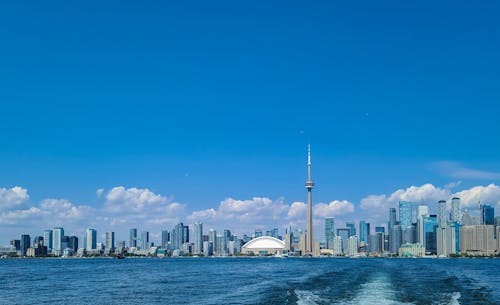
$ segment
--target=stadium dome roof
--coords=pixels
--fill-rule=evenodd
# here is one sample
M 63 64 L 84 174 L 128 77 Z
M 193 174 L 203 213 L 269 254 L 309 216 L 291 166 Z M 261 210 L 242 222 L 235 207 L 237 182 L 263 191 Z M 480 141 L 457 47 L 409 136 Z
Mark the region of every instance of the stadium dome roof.
M 279 249 L 283 250 L 285 247 L 285 242 L 276 238 L 268 236 L 260 236 L 262 237 L 255 238 L 251 240 L 244 245 L 243 244 L 243 249 L 249 250 L 258 249 Z

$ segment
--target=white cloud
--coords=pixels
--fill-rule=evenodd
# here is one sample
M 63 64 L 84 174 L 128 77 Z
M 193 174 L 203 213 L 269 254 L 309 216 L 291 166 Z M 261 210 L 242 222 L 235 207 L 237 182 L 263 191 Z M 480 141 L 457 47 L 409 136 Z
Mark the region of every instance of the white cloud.
M 17 207 L 25 203 L 29 198 L 28 191 L 22 187 L 16 186 L 9 189 L 5 188 L 0 188 L 0 210 L 5 210 L 10 209 L 14 207 Z
M 101 189 L 96 190 L 96 196 L 99 198 L 101 198 L 105 190 L 103 188 L 99 188 Z
M 493 205 L 500 205 L 500 186 L 494 184 L 490 184 L 486 186 L 476 186 L 469 189 L 458 192 L 453 195 L 461 199 L 461 203 L 463 207 L 473 208 L 477 208 L 479 206 L 479 202 L 486 204 Z
M 388 195 L 384 194 L 376 195 L 370 195 L 362 199 L 360 207 L 364 210 L 375 209 L 381 209 L 385 211 L 392 207 L 396 207 L 399 201 L 408 201 L 416 203 L 425 202 L 436 202 L 440 200 L 447 200 L 451 195 L 449 189 L 443 189 L 428 183 L 421 186 L 411 186 L 405 189 L 399 189 Z
M 325 218 L 328 217 L 332 217 L 347 214 L 354 212 L 354 205 L 350 202 L 346 200 L 338 201 L 340 200 L 335 200 L 328 203 L 330 204 L 320 203 L 313 207 L 313 214 L 317 217 Z
M 108 211 L 113 212 L 128 212 L 130 211 L 139 212 L 151 207 L 159 206 L 167 202 L 167 198 L 152 192 L 148 189 L 142 189 L 133 187 L 127 189 L 122 186 L 112 188 L 107 194 L 105 206 Z

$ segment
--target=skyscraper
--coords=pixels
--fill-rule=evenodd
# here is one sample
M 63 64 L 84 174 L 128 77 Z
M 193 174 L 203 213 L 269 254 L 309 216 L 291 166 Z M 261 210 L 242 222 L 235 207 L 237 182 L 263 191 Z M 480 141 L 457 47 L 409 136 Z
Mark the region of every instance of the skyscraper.
M 342 252 L 345 252 L 347 248 L 347 241 L 350 236 L 350 230 L 346 228 L 338 228 L 337 231 L 337 237 L 338 235 L 341 239 L 341 248 Z
M 115 247 L 115 232 L 106 232 L 106 250 L 109 251 L 113 251 Z
M 53 243 L 53 231 L 51 230 L 44 230 L 44 236 L 43 234 L 44 240 L 44 245 L 48 247 L 47 248 L 48 252 L 52 251 Z
M 64 229 L 61 227 L 55 227 L 53 233 L 53 244 L 52 253 L 57 256 L 59 256 L 63 255 L 62 240 L 62 239 L 64 235 Z
M 429 215 L 429 209 L 427 205 L 419 205 L 417 211 L 417 224 L 418 238 L 418 242 L 423 245 L 424 245 L 424 235 L 423 222 L 423 218 Z
M 437 231 L 438 223 L 436 215 L 431 215 L 427 216 L 424 216 L 423 221 L 424 233 L 424 237 L 423 244 L 425 248 L 426 253 L 431 254 L 436 254 L 437 252 Z
M 333 249 L 333 241 L 335 236 L 334 227 L 334 218 L 325 218 L 325 234 L 326 248 L 329 249 Z
M 453 197 L 451 203 L 451 221 L 454 222 L 459 222 L 459 224 L 462 220 L 461 210 L 460 203 L 460 198 L 457 197 Z
M 162 230 L 162 239 L 161 246 L 165 248 L 167 247 L 168 242 L 170 239 L 170 232 L 167 230 Z
M 201 254 L 203 250 L 203 228 L 202 223 L 198 222 L 197 221 L 194 225 L 194 253 L 197 254 Z
M 69 248 L 71 248 L 75 254 L 78 250 L 78 237 L 74 236 L 70 236 L 72 237 L 69 237 Z
M 443 228 L 446 227 L 447 222 L 446 213 L 446 201 L 444 200 L 440 200 L 438 203 L 438 211 L 437 216 L 438 226 Z
M 149 249 L 149 232 L 147 231 L 142 231 L 141 234 L 141 249 Z
M 494 207 L 487 205 L 481 204 L 480 207 L 480 219 L 481 225 L 494 225 Z
M 405 229 L 411 228 L 412 222 L 412 203 L 407 201 L 400 201 L 399 204 L 399 219 L 402 231 L 403 230 L 407 230 Z
M 356 235 L 356 231 L 354 222 L 346 222 L 346 226 L 349 230 L 349 237 Z
M 314 186 L 314 182 L 312 181 L 311 174 L 311 163 L 310 144 L 308 147 L 308 173 L 307 180 L 305 184 L 307 191 L 308 195 L 307 216 L 306 236 L 305 245 L 305 254 L 313 254 L 314 238 L 313 231 L 312 208 L 312 190 Z
M 130 228 L 129 245 L 131 247 L 137 247 L 137 228 L 132 228 L 131 230 Z
M 97 233 L 95 229 L 89 228 L 86 231 L 86 240 L 85 249 L 88 250 L 95 250 L 97 247 Z
M 31 240 L 30 235 L 24 234 L 25 235 L 21 235 L 20 244 L 21 257 L 22 256 L 26 256 L 28 248 L 30 248 L 30 246 Z
M 370 224 L 365 222 L 364 220 L 363 220 L 359 222 L 359 241 L 362 242 L 368 243 L 368 237 L 370 234 Z

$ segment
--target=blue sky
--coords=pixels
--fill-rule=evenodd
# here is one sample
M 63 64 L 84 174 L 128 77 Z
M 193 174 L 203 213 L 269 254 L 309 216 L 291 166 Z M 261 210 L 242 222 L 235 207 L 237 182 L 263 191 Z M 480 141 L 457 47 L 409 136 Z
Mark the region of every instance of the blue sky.
M 499 4 L 490 0 L 482 3 L 440 2 L 401 3 L 397 2 L 244 2 L 139 3 L 130 1 L 108 2 L 24 2 L 4 4 L 0 14 L 0 93 L 2 144 L 0 151 L 0 187 L 7 191 L 20 185 L 30 196 L 14 207 L 4 202 L 3 214 L 39 206 L 40 201 L 56 198 L 98 210 L 110 200 L 105 195 L 116 187 L 147 189 L 164 197 L 164 204 L 176 202 L 185 206 L 185 214 L 217 207 L 227 198 L 250 200 L 255 197 L 282 200 L 288 205 L 305 200 L 306 146 L 312 144 L 315 202 L 349 201 L 357 209 L 364 198 L 374 194 L 387 194 L 428 183 L 443 190 L 453 182 L 461 181 L 449 194 L 480 186 L 497 185 L 500 175 L 499 117 L 500 113 L 500 37 Z M 22 222 L 0 222 L 0 227 L 9 232 L 18 232 Z M 103 197 L 96 196 L 97 189 L 103 189 Z

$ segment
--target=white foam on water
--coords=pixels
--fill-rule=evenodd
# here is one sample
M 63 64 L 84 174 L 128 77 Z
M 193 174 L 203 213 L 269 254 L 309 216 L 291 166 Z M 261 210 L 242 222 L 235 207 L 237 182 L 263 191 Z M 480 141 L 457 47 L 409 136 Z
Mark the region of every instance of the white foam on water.
M 320 303 L 317 303 L 323 300 L 318 296 L 318 295 L 311 291 L 297 290 L 294 291 L 297 297 L 297 305 L 316 305 Z
M 447 304 L 448 305 L 460 305 L 459 298 L 460 300 L 461 296 L 460 292 L 456 292 L 449 294 L 450 299 Z
M 360 288 L 356 294 L 353 299 L 342 301 L 336 304 L 355 305 L 370 305 L 374 304 L 383 305 L 394 305 L 413 304 L 398 301 L 396 297 L 396 291 L 385 274 L 377 274 L 368 282 L 361 284 Z

